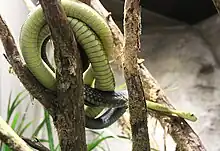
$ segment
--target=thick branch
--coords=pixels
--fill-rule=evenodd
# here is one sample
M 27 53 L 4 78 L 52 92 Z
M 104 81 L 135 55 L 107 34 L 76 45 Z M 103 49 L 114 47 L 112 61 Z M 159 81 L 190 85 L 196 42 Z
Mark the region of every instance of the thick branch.
M 2 41 L 7 57 L 8 60 L 14 71 L 24 86 L 31 94 L 35 98 L 47 109 L 51 112 L 52 102 L 55 98 L 55 95 L 54 95 L 48 90 L 41 85 L 31 73 L 22 61 L 21 57 L 16 46 L 14 39 L 9 30 L 6 24 L 3 20 L 1 16 L 0 17 L 0 37 Z
M 140 7 L 139 0 L 125 0 L 124 15 L 124 46 L 123 50 L 124 54 L 124 60 L 123 62 L 125 78 L 128 90 L 129 98 L 129 103 L 130 121 L 132 133 L 132 140 L 133 144 L 132 145 L 133 151 L 150 151 L 150 147 L 148 131 L 148 126 L 147 121 L 148 117 L 146 103 L 145 99 L 142 85 L 138 71 L 137 54 L 140 50 L 140 35 L 141 31 L 140 24 Z
M 2 141 L 9 146 L 9 148 L 13 149 L 15 151 L 31 151 L 31 150 L 27 145 L 13 130 L 0 116 L 0 140 Z
M 174 140 L 174 141 L 179 144 L 177 145 L 183 147 L 183 150 L 200 150 L 204 151 L 205 149 L 198 136 L 197 135 L 187 123 L 185 120 L 181 119 L 176 120 L 176 119 L 177 118 L 166 121 L 166 117 L 161 116 L 156 118 L 159 119 L 159 120 L 162 126 L 165 127 L 168 125 L 169 129 L 168 133 L 172 136 Z M 162 90 L 159 85 L 154 78 L 153 78 L 144 65 L 142 65 L 139 69 L 140 76 L 144 90 L 145 98 L 148 100 L 152 100 L 152 98 L 160 92 L 160 99 L 156 99 L 155 101 L 162 104 L 169 104 L 168 106 L 172 107 L 172 106 L 169 102 L 169 100 L 162 91 Z M 99 1 L 100 0 L 92 0 L 91 3 L 92 7 L 96 9 L 96 11 L 100 13 L 104 18 L 108 18 L 107 20 L 109 27 L 110 27 L 113 34 L 117 50 L 116 48 L 114 55 L 115 56 L 120 56 L 121 54 L 122 47 L 123 41 L 123 36 L 119 29 L 112 19 L 111 17 L 108 17 L 108 13 Z M 119 64 L 121 65 L 121 59 L 122 58 L 118 57 Z M 180 124 L 184 123 L 183 126 Z M 154 83 L 153 87 L 152 83 Z
M 41 5 L 47 22 L 50 28 L 52 38 L 54 45 L 55 50 L 54 54 L 56 66 L 57 90 L 58 99 L 57 100 L 57 105 L 56 114 L 53 118 L 60 140 L 60 144 L 62 151 L 69 151 L 73 150 L 84 151 L 86 150 L 85 131 L 85 125 L 83 93 L 82 84 L 83 86 L 82 75 L 82 70 L 80 56 L 74 36 L 73 32 L 70 27 L 68 23 L 67 18 L 59 0 L 40 0 Z

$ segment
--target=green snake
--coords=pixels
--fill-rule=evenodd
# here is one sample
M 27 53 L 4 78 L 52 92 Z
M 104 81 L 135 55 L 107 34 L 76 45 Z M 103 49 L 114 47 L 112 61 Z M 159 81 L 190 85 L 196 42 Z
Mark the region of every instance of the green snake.
M 77 41 L 83 62 L 84 71 L 88 68 L 86 72 L 84 80 L 84 97 L 85 103 L 89 108 L 86 112 L 86 127 L 88 128 L 99 129 L 107 127 L 116 121 L 119 117 L 123 115 L 127 108 L 127 103 L 128 101 L 126 92 L 115 92 L 115 82 L 114 75 L 109 63 L 109 59 L 110 53 L 113 53 L 114 45 L 111 31 L 106 22 L 96 11 L 89 6 L 77 0 L 62 0 L 61 3 L 68 18 L 69 23 L 75 35 L 76 41 Z M 28 68 L 40 83 L 47 88 L 54 91 L 56 90 L 56 75 L 52 66 L 48 60 L 46 54 L 45 46 L 50 36 L 50 31 L 46 21 L 41 7 L 37 6 L 29 15 L 22 27 L 19 39 L 22 55 Z M 196 117 L 193 114 L 169 109 L 162 105 L 151 102 L 146 102 L 149 109 L 161 111 L 170 114 L 174 114 L 192 121 L 196 121 Z M 97 116 L 106 106 L 108 109 L 101 116 Z M 95 88 L 91 87 L 92 83 L 95 78 Z M 91 66 L 88 69 L 89 62 Z

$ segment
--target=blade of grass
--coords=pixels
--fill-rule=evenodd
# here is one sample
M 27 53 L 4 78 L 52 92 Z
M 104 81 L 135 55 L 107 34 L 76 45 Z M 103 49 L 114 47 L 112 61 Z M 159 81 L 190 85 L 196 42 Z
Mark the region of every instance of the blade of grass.
M 11 107 L 9 111 L 9 114 L 7 116 L 7 122 L 8 124 L 10 120 L 15 109 L 21 102 L 23 100 L 21 100 L 17 102 L 17 106 Z
M 122 135 L 113 135 L 115 136 L 111 135 L 114 137 L 118 139 L 118 138 L 130 140 L 130 138 Z M 86 130 L 89 131 L 99 136 L 103 136 L 102 135 L 104 132 L 105 131 L 101 132 L 102 133 L 92 130 Z M 111 134 L 112 134 L 112 133 L 111 132 Z
M 3 144 L 2 150 L 5 151 L 13 151 L 5 144 Z
M 20 116 L 21 115 L 17 112 L 14 117 L 12 122 L 11 127 L 14 131 L 17 124 L 17 122 Z M 4 151 L 11 151 L 11 149 L 5 144 L 3 145 Z
M 7 112 L 7 116 L 6 123 L 10 123 L 9 122 L 10 117 L 8 116 L 10 111 L 11 99 L 12 95 L 12 91 L 11 89 L 8 100 Z M 5 147 L 3 146 L 5 146 L 2 142 L 1 140 L 0 144 L 0 148 L 4 149 Z
M 55 149 L 55 151 L 61 151 L 60 145 L 58 144 Z
M 38 139 L 39 142 L 43 143 L 47 142 L 45 143 L 49 143 L 49 140 L 43 139 Z
M 32 138 L 36 137 L 36 135 L 37 137 L 40 131 L 43 127 L 46 121 L 46 118 L 44 118 L 42 122 L 38 125 L 36 129 L 32 135 Z
M 7 110 L 7 117 L 6 121 L 8 124 L 9 120 L 10 117 L 8 117 L 10 111 L 11 101 L 12 91 L 11 89 L 9 96 Z
M 11 127 L 14 131 L 17 124 L 18 120 L 20 116 L 20 114 L 18 113 L 16 113 L 13 119 L 11 126 Z
M 16 98 L 14 99 L 12 104 L 10 108 L 8 113 L 6 122 L 8 123 L 9 122 L 12 115 L 17 106 L 28 96 L 26 95 L 20 99 L 19 99 L 21 95 L 25 92 L 25 90 L 17 94 Z
M 105 151 L 104 147 L 100 146 L 97 147 L 99 148 L 103 151 Z
M 26 106 L 24 114 L 23 114 L 20 124 L 19 124 L 16 132 L 18 133 L 19 136 L 21 136 L 22 133 L 24 132 L 20 132 L 25 130 L 24 128 L 22 129 L 23 126 L 26 119 L 26 115 L 30 104 L 30 102 L 28 102 L 27 106 Z M 27 125 L 25 126 L 26 127 Z M 22 130 L 21 130 L 22 129 Z M 20 134 L 20 135 L 19 134 Z
M 20 136 L 22 136 L 25 131 L 32 123 L 33 122 L 30 122 L 26 124 L 21 130 L 18 134 Z
M 91 151 L 95 148 L 102 142 L 107 139 L 111 138 L 115 138 L 112 136 L 106 136 L 104 137 L 100 137 L 102 138 L 98 137 L 98 138 L 94 140 L 90 143 L 87 145 L 87 150 L 90 151 Z
M 49 113 L 45 110 L 44 109 L 44 113 L 46 121 L 47 134 L 48 134 L 49 147 L 51 151 L 55 151 L 54 147 L 54 143 L 52 130 L 52 126 L 51 125 Z

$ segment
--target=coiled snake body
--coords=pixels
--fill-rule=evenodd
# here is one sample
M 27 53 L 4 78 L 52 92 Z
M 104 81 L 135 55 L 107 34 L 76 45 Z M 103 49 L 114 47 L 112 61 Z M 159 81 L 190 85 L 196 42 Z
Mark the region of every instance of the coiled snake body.
M 91 83 L 85 83 L 84 88 L 84 96 L 85 104 L 92 107 L 108 107 L 108 110 L 98 118 L 86 115 L 86 127 L 88 128 L 99 129 L 107 127 L 113 123 L 126 111 L 127 105 L 126 106 L 127 98 L 124 92 L 115 92 L 115 81 L 113 73 L 109 64 L 108 57 L 114 48 L 111 31 L 105 21 L 97 12 L 87 5 L 75 0 L 62 0 L 61 3 L 68 18 L 70 26 L 71 26 L 76 38 L 77 43 L 81 46 L 79 47 L 84 50 L 89 62 L 90 63 L 94 74 L 90 75 L 95 79 L 95 89 L 90 87 Z M 45 55 L 45 43 L 50 35 L 50 31 L 43 14 L 42 8 L 39 5 L 35 10 L 30 13 L 22 28 L 19 41 L 22 54 L 27 66 L 32 73 L 42 85 L 51 90 L 56 90 L 56 79 L 55 74 Z
M 108 54 L 112 52 L 113 46 L 113 41 L 110 29 L 103 18 L 95 11 L 90 7 L 85 4 L 78 1 L 72 0 L 73 1 L 64 0 L 61 2 L 68 19 L 69 23 L 75 35 L 77 42 L 80 46 L 85 52 L 91 65 L 94 72 L 94 77 L 96 81 L 96 88 L 103 91 L 114 91 L 115 87 L 115 83 L 114 76 L 109 64 L 108 59 Z M 39 5 L 35 10 L 30 13 L 28 18 L 25 22 L 22 28 L 20 35 L 20 45 L 23 56 L 27 66 L 32 73 L 40 83 L 48 89 L 55 90 L 56 86 L 56 81 L 55 72 L 51 68 L 47 60 L 42 56 L 43 47 L 45 47 L 45 42 L 50 35 L 50 31 L 43 14 L 42 8 Z M 86 126 L 89 128 L 103 128 L 108 126 L 114 122 L 119 117 L 125 112 L 124 108 L 114 108 L 110 109 L 100 117 L 96 119 L 88 116 L 86 118 Z M 87 89 L 84 87 L 85 93 L 89 93 Z

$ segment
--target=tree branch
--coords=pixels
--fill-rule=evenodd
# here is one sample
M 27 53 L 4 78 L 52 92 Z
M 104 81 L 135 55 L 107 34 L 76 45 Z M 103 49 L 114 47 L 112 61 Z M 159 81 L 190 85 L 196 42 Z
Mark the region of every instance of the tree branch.
M 31 151 L 31 150 L 27 145 L 14 131 L 0 116 L 0 139 L 12 149 L 15 151 Z
M 124 69 L 124 74 L 128 90 L 129 98 L 129 104 L 130 120 L 132 135 L 132 151 L 150 151 L 150 147 L 148 131 L 148 118 L 146 102 L 140 77 L 138 73 L 137 53 L 140 51 L 140 35 L 141 31 L 140 24 L 141 20 L 140 11 L 141 13 L 139 0 L 125 0 L 124 13 L 124 45 L 123 49 L 124 55 L 123 65 Z
M 167 117 L 163 116 L 157 116 L 156 118 L 159 120 L 162 127 L 168 127 L 168 132 L 172 137 L 177 144 L 177 145 L 182 147 L 183 150 L 187 151 L 191 150 L 195 151 L 199 150 L 201 151 L 205 151 L 205 149 L 202 143 L 197 135 L 185 120 L 178 118 L 170 118 L 167 122 Z M 139 68 L 139 72 L 142 83 L 142 85 L 144 89 L 144 93 L 146 100 L 154 100 L 155 98 L 155 102 L 163 104 L 173 108 L 173 106 L 169 103 L 169 99 L 168 98 L 163 92 L 156 80 L 154 79 L 146 68 L 142 63 Z M 118 63 L 120 66 L 122 61 L 121 58 L 116 56 L 121 56 L 122 53 L 123 35 L 115 23 L 112 19 L 108 12 L 102 5 L 99 1 L 100 0 L 91 0 L 91 4 L 94 9 L 98 12 L 105 18 L 107 18 L 107 22 L 112 31 L 116 46 L 116 50 L 115 50 L 114 54 L 117 58 Z M 160 91 L 159 96 L 158 95 L 158 91 L 159 93 Z M 157 96 L 156 98 L 154 97 Z
M 55 96 L 52 92 L 48 90 L 40 84 L 28 69 L 22 61 L 22 60 L 13 37 L 5 22 L 3 20 L 1 16 L 0 17 L 0 37 L 4 47 L 7 57 L 8 60 L 14 71 L 18 77 L 21 82 L 24 86 L 31 94 L 35 98 L 48 110 L 51 111 L 52 106 L 52 102 L 55 98 Z
M 74 36 L 74 34 L 68 23 L 67 18 L 59 0 L 40 0 L 41 7 L 42 6 L 45 17 L 50 29 L 52 38 L 54 45 L 54 54 L 56 66 L 57 90 L 57 96 L 58 94 L 56 113 L 53 117 L 54 122 L 57 129 L 58 134 L 62 151 L 68 151 L 75 150 L 84 151 L 86 150 L 85 131 L 85 121 L 84 108 L 83 91 L 82 87 L 83 83 L 82 78 L 82 68 L 80 56 Z
M 169 117 L 157 114 L 155 114 L 157 119 L 158 119 L 163 127 L 167 127 L 169 133 L 177 144 L 180 149 L 181 147 L 181 151 L 191 151 L 189 150 L 196 151 L 204 151 L 206 150 L 198 136 L 184 119 L 176 117 Z M 156 80 L 154 79 L 147 69 L 143 64 L 140 64 L 140 68 L 139 73 L 142 78 L 142 81 L 144 89 L 145 96 L 147 100 L 152 100 L 170 107 L 171 108 L 175 108 L 169 102 L 168 98 L 160 87 Z
M 38 141 L 29 139 L 24 137 L 21 138 L 27 143 L 27 144 L 33 148 L 38 150 L 39 151 L 51 151 L 43 145 Z
M 212 0 L 214 5 L 215 5 L 216 11 L 217 9 L 218 14 L 220 14 L 220 0 Z

